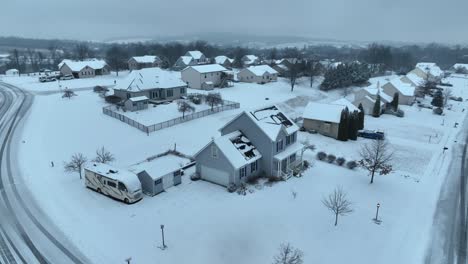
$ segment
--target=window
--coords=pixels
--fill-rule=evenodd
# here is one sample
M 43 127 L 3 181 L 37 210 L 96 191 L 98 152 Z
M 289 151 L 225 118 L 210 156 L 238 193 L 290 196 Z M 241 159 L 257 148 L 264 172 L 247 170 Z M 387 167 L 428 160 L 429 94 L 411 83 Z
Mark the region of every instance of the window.
M 118 189 L 121 191 L 127 192 L 127 189 L 125 185 L 121 182 L 119 182 L 118 185 Z
M 257 171 L 258 165 L 258 160 L 254 161 L 256 162 L 251 163 L 250 167 L 251 165 L 251 172 L 253 172 Z
M 151 98 L 158 98 L 159 96 L 159 92 L 157 91 L 152 91 L 151 94 Z
M 135 103 L 134 101 L 132 105 L 134 106 L 132 107 L 134 107 L 138 106 L 137 105 L 136 101 Z
M 107 185 L 111 187 L 116 188 L 117 187 L 116 183 L 109 181 L 107 181 Z
M 186 88 L 184 87 L 182 88 L 180 88 L 180 92 L 181 94 L 185 94 L 186 92 Z
M 242 167 L 239 172 L 240 178 L 242 178 L 246 176 L 246 167 Z
M 296 154 L 292 154 L 289 158 L 289 160 L 290 164 L 296 161 Z
M 287 136 L 286 137 L 286 145 L 290 145 L 291 143 L 291 136 L 289 135 Z
M 168 96 L 166 97 L 172 97 L 173 95 L 173 89 L 167 89 L 166 95 Z
M 212 145 L 211 148 L 211 154 L 213 158 L 218 158 L 218 150 L 216 146 L 214 145 Z
M 279 140 L 276 145 L 276 151 L 278 152 L 282 150 L 283 150 L 283 141 L 281 140 Z
M 155 181 L 155 185 L 162 184 L 162 178 L 159 179 Z
M 205 80 L 207 77 L 206 73 L 204 76 Z
M 129 93 L 126 94 L 127 99 L 130 99 L 131 98 L 131 94 Z
M 293 133 L 293 134 L 286 136 L 286 145 L 288 145 L 293 144 L 296 140 L 296 133 Z

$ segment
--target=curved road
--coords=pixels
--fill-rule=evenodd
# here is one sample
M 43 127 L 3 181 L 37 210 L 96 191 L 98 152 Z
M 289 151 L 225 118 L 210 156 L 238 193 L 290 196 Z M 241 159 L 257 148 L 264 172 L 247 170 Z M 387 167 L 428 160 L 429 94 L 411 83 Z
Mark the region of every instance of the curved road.
M 0 204 L 0 263 L 90 263 L 90 261 L 73 246 L 53 223 L 49 217 L 39 207 L 27 188 L 27 182 L 20 176 L 17 164 L 22 164 L 15 157 L 16 149 L 11 147 L 22 143 L 15 133 L 26 115 L 33 102 L 33 95 L 18 88 L 0 81 Z

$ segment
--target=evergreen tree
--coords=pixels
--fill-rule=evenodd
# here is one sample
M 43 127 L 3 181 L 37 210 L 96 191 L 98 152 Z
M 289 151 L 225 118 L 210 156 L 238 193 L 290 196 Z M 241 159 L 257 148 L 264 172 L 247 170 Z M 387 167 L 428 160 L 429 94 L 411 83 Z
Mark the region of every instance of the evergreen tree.
M 349 113 L 348 118 L 348 138 L 351 140 L 357 140 L 358 123 L 359 123 L 357 112 L 358 111 L 353 111 L 355 112 Z
M 349 112 L 347 106 L 346 108 L 342 110 L 339 127 L 338 130 L 338 140 L 345 141 L 349 140 L 348 139 L 348 120 Z
M 438 90 L 437 90 L 435 94 L 431 103 L 433 106 L 438 107 L 443 107 L 444 103 L 444 101 L 442 91 Z
M 373 114 L 372 112 L 373 117 L 379 117 L 381 113 L 381 105 L 380 107 L 381 102 L 380 95 L 378 94 L 376 99 L 375 102 L 373 109 Z
M 359 124 L 358 125 L 358 130 L 363 129 L 364 129 L 364 124 L 365 114 L 364 109 L 361 103 L 360 103 L 358 107 L 358 108 L 360 111 L 358 115 L 359 119 L 358 117 Z
M 391 104 L 394 110 L 396 111 L 398 110 L 399 100 L 399 94 L 397 93 L 395 93 L 392 101 Z

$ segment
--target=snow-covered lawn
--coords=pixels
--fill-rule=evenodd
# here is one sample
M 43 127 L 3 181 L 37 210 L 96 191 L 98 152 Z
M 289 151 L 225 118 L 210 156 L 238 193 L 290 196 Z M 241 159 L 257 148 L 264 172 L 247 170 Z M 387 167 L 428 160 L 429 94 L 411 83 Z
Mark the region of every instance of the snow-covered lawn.
M 177 150 L 192 156 L 212 138 L 219 136 L 218 129 L 243 110 L 274 103 L 281 104 L 291 114 L 300 115 L 308 100 L 328 102 L 343 97 L 339 91 L 323 92 L 303 81 L 291 92 L 287 80 L 279 78 L 278 82 L 264 85 L 236 83 L 234 87 L 218 90 L 226 100 L 240 102 L 241 109 L 226 111 L 172 127 L 148 135 L 102 114 L 102 99 L 90 91 L 77 92 L 78 96 L 70 100 L 64 99 L 58 94 L 36 97 L 20 137 L 18 164 L 22 171 L 22 176 L 44 210 L 74 243 L 96 263 L 120 263 L 132 255 L 134 263 L 270 263 L 280 243 L 288 242 L 304 251 L 306 263 L 422 263 L 439 188 L 445 173 L 444 169 L 451 157 L 450 151 L 442 154 L 443 146 L 450 147 L 461 126 L 454 128 L 453 123 L 463 121 L 467 102 L 453 102 L 453 108 L 443 117 L 433 115 L 430 110 L 403 106 L 406 116 L 402 118 L 385 115 L 378 119 L 366 116 L 366 128 L 384 130 L 395 152 L 394 166 L 396 171 L 386 176 L 377 176 L 374 184 L 369 186 L 367 173 L 359 169 L 354 171 L 317 161 L 314 152 L 306 152 L 305 158 L 315 164 L 302 178 L 294 178 L 254 192 L 245 196 L 230 194 L 223 188 L 203 181 L 192 182 L 189 178 L 190 169 L 183 178 L 183 183 L 155 197 L 145 197 L 141 202 L 128 206 L 88 190 L 76 175 L 65 174 L 61 166 L 50 167 L 50 160 L 60 165 L 76 152 L 81 152 L 91 159 L 98 147 L 104 146 L 116 156 L 115 165 L 124 167 L 171 148 L 177 143 Z M 309 139 L 320 150 L 350 159 L 358 159 L 359 146 L 371 140 L 341 142 L 321 136 L 300 132 L 299 140 Z M 333 226 L 333 217 L 320 202 L 322 198 L 333 190 L 339 184 L 346 190 L 355 210 L 351 215 L 340 218 L 338 227 Z M 466 79 L 457 78 L 449 80 L 454 83 L 454 95 L 468 96 Z M 164 224 L 168 249 L 163 252 L 156 247 L 161 244 L 159 224 Z M 382 225 L 372 223 L 378 201 L 382 205 L 380 213 Z M 34 89 L 21 82 L 23 88 Z M 292 191 L 297 192 L 297 198 L 293 198 Z

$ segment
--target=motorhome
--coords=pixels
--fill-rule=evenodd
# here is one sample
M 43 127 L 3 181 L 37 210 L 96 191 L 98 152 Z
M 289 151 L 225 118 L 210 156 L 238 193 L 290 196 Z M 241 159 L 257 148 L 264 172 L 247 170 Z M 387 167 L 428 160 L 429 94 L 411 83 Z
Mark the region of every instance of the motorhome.
M 132 172 L 115 168 L 109 165 L 101 163 L 93 163 L 85 168 L 85 183 L 87 187 L 100 193 L 124 202 L 128 204 L 135 203 L 143 198 L 141 184 L 137 176 Z

